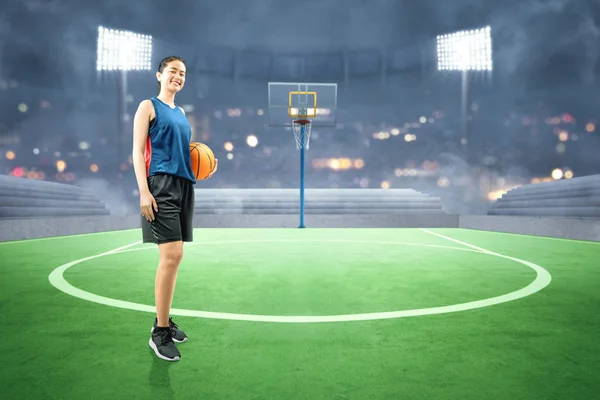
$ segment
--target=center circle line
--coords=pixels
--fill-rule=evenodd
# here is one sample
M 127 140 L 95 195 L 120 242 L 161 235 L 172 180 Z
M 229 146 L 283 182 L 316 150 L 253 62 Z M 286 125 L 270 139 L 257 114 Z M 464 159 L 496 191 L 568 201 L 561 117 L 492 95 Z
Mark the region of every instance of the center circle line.
M 451 305 L 418 309 L 354 314 L 348 314 L 317 316 L 296 316 L 262 315 L 218 312 L 173 308 L 170 315 L 214 319 L 259 322 L 288 323 L 314 323 L 364 321 L 440 314 L 464 311 L 487 307 L 527 297 L 543 289 L 551 283 L 551 274 L 541 266 L 528 261 L 505 255 L 458 247 L 406 242 L 381 241 L 337 240 L 238 240 L 228 241 L 194 242 L 190 243 L 185 246 L 207 244 L 258 243 L 292 242 L 317 243 L 324 242 L 353 243 L 386 244 L 442 248 L 476 253 L 508 259 L 526 266 L 536 271 L 536 278 L 529 285 L 516 291 L 490 298 Z M 75 287 L 68 283 L 64 277 L 64 272 L 69 268 L 77 264 L 100 257 L 132 251 L 148 250 L 156 247 L 143 247 L 131 249 L 130 247 L 139 244 L 139 242 L 106 252 L 72 261 L 58 267 L 51 272 L 48 278 L 51 284 L 60 291 L 75 297 L 88 301 L 114 307 L 156 314 L 155 306 L 126 301 L 100 296 Z

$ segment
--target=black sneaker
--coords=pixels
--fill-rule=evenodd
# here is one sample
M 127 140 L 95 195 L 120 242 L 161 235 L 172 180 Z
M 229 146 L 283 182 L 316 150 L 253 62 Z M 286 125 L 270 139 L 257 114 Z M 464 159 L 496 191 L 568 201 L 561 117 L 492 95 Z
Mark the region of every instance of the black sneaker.
M 172 318 L 169 318 L 169 326 L 171 333 L 172 340 L 177 343 L 182 343 L 187 341 L 188 339 L 187 335 L 181 330 L 178 327 L 173 321 Z M 154 324 L 152 329 L 151 331 L 152 333 L 157 326 L 157 318 L 155 318 Z
M 149 345 L 154 351 L 158 357 L 164 360 L 171 361 L 179 361 L 181 357 L 180 353 L 174 343 L 169 328 L 157 328 L 155 329 L 153 328 L 149 342 Z

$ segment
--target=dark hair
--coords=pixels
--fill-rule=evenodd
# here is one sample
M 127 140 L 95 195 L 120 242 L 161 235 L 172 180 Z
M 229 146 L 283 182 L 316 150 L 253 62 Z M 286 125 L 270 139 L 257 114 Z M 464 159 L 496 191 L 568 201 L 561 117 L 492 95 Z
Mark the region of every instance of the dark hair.
M 163 73 L 164 69 L 170 62 L 175 61 L 181 61 L 187 68 L 187 66 L 184 59 L 180 57 L 176 56 L 168 56 L 161 60 L 158 67 L 158 72 Z M 161 83 L 159 80 L 158 82 L 158 94 L 160 94 L 161 87 Z

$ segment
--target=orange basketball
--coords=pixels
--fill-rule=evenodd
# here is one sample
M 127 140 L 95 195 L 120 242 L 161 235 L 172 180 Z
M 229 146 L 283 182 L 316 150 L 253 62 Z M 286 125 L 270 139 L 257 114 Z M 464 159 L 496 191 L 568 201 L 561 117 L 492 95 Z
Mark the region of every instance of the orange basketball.
M 197 142 L 192 142 L 190 145 L 191 167 L 196 179 L 199 180 L 205 180 L 215 168 L 215 157 L 211 149 L 205 144 Z

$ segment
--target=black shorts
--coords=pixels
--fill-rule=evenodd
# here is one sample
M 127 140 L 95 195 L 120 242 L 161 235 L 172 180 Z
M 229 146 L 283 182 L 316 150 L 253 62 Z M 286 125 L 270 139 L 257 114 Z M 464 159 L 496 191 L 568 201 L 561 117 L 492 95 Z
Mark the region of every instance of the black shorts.
M 192 242 L 193 238 L 193 218 L 195 201 L 194 186 L 191 181 L 171 175 L 162 174 L 148 177 L 147 180 L 149 189 L 157 204 L 158 212 L 153 211 L 155 217 L 154 221 L 149 221 L 143 216 L 141 217 L 143 241 L 145 243 L 154 243 L 159 244 L 176 241 Z

